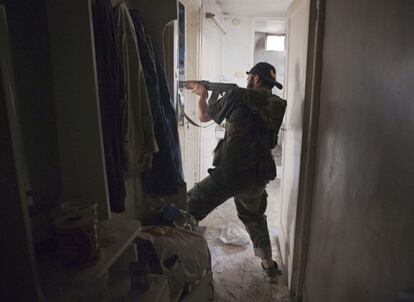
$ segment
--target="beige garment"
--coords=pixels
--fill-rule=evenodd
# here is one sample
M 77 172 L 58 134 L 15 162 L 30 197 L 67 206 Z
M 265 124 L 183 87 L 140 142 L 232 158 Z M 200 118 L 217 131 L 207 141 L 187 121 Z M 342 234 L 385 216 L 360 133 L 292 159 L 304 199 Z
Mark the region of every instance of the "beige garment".
M 155 138 L 151 110 L 143 71 L 140 59 L 135 28 L 127 7 L 125 3 L 121 3 L 114 8 L 114 12 L 118 33 L 118 44 L 120 48 L 121 60 L 124 72 L 124 89 L 125 94 L 124 99 L 123 122 L 123 155 L 125 176 L 129 177 L 137 175 L 151 167 L 153 153 L 158 152 L 158 147 Z
M 124 73 L 124 98 L 122 123 L 123 140 L 122 144 L 123 150 L 123 159 L 125 176 L 128 177 L 136 175 L 150 168 L 153 154 L 159 150 L 155 140 L 150 103 L 147 91 L 144 74 L 139 55 L 137 39 L 133 22 L 129 13 L 128 8 L 125 3 L 121 3 L 114 8 L 114 12 L 118 41 L 118 45 L 120 49 L 121 60 Z

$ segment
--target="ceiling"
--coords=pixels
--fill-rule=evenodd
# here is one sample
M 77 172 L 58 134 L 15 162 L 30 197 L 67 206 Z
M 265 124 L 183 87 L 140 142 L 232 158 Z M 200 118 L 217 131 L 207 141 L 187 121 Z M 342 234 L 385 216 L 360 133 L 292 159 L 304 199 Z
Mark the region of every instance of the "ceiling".
M 256 32 L 260 32 L 274 34 L 286 34 L 286 22 L 281 20 L 257 20 L 254 25 L 254 29 Z
M 215 0 L 221 9 L 224 15 L 225 14 L 244 16 L 265 17 L 286 17 L 287 8 L 293 0 Z

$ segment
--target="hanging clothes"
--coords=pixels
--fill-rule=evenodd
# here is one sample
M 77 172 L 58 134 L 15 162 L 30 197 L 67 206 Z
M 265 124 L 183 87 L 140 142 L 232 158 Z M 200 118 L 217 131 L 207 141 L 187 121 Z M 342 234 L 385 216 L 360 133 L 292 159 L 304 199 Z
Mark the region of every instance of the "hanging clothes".
M 124 87 L 124 106 L 122 114 L 123 148 L 123 158 L 124 172 L 126 178 L 138 175 L 152 166 L 153 154 L 159 150 L 155 138 L 151 109 L 143 70 L 138 49 L 137 39 L 134 26 L 127 5 L 121 1 L 114 9 L 119 51 L 123 69 Z
M 122 163 L 122 122 L 122 99 L 124 94 L 123 89 L 122 71 L 116 41 L 115 26 L 112 5 L 110 0 L 94 0 L 92 4 L 93 21 L 95 45 L 96 65 L 98 82 L 101 117 L 101 122 L 103 138 L 109 197 L 111 211 L 118 213 L 125 211 L 125 199 L 126 195 L 125 190 Z
M 177 116 L 176 112 L 174 108 L 174 104 L 170 95 L 165 70 L 161 64 L 157 56 L 155 56 L 157 71 L 159 78 L 161 104 L 164 109 L 167 126 L 169 131 L 172 142 L 171 148 L 170 150 L 172 153 L 176 168 L 177 177 L 180 181 L 180 185 L 184 183 L 184 176 L 182 168 L 181 150 L 179 141 L 178 126 Z
M 144 172 L 142 178 L 144 190 L 146 193 L 154 195 L 163 195 L 176 194 L 180 186 L 185 183 L 182 170 L 181 153 L 179 143 L 176 117 L 165 77 L 165 73 L 153 50 L 150 39 L 146 35 L 144 29 L 143 22 L 138 10 L 134 9 L 130 12 L 135 27 L 141 61 L 144 72 L 151 108 L 155 130 L 155 135 L 159 148 L 159 152 L 154 155 L 151 169 Z

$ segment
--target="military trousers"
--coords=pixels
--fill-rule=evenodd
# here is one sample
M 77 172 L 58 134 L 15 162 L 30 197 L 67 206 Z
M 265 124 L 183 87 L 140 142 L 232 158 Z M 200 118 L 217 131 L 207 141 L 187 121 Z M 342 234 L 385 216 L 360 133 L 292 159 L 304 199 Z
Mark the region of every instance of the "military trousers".
M 216 208 L 233 196 L 239 218 L 245 226 L 248 233 L 252 241 L 255 255 L 261 258 L 271 258 L 271 247 L 265 211 L 267 206 L 267 193 L 265 189 L 265 184 L 261 185 L 253 183 L 251 179 L 238 180 L 234 179 L 228 180 L 217 169 L 200 182 L 196 184 L 187 194 L 188 205 L 189 213 L 200 221 Z

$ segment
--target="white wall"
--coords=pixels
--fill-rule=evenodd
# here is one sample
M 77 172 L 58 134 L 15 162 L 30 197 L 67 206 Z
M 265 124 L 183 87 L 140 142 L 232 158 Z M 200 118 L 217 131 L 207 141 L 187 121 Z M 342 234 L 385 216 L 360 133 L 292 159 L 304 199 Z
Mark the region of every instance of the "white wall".
M 222 52 L 223 44 L 223 34 L 214 23 L 204 17 L 207 10 L 207 8 L 204 8 L 203 20 L 202 37 L 202 79 L 212 81 L 220 81 L 221 75 Z
M 253 25 L 252 17 L 240 16 L 225 16 L 224 21 L 224 25 L 228 33 L 223 38 L 223 63 L 222 82 L 228 82 L 235 83 L 242 87 L 246 87 L 246 81 L 247 77 L 246 73 L 251 67 L 253 63 L 253 47 L 254 41 L 252 25 Z M 235 19 L 239 20 L 239 24 L 232 22 L 234 18 Z
M 220 82 L 222 73 L 223 39 L 223 34 L 216 24 L 205 18 L 206 12 L 214 13 L 217 19 L 223 24 L 223 15 L 215 0 L 203 0 L 202 21 L 202 56 L 201 79 L 206 80 Z M 214 131 L 215 125 L 201 129 L 201 150 L 200 157 L 201 169 L 200 173 L 201 179 L 208 175 L 206 170 L 211 167 L 213 156 L 213 151 L 217 143 Z

